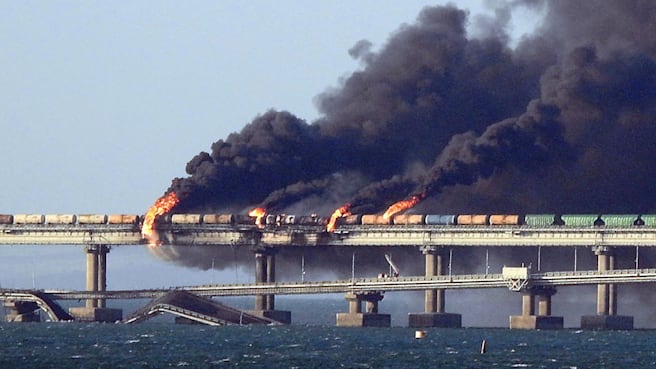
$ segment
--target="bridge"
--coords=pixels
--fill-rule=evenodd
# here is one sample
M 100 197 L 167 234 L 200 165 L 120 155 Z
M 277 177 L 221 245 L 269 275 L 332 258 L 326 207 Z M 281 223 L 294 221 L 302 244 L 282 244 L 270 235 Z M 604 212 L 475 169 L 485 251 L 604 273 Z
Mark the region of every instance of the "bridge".
M 249 296 L 261 294 L 292 295 L 347 293 L 364 293 L 372 291 L 390 292 L 435 289 L 463 289 L 508 288 L 517 292 L 528 287 L 564 286 L 581 285 L 640 283 L 656 283 L 656 267 L 647 269 L 620 269 L 603 272 L 593 271 L 568 271 L 537 273 L 529 273 L 525 279 L 511 277 L 502 273 L 489 274 L 449 275 L 428 277 L 424 276 L 369 278 L 359 278 L 331 281 L 285 282 L 258 284 L 224 284 L 133 290 L 92 291 L 42 290 L 37 291 L 54 300 L 120 299 L 152 299 L 159 298 L 171 292 L 184 291 L 198 296 L 213 297 L 240 296 Z M 34 290 L 0 288 L 0 299 L 19 298 L 27 294 L 35 294 Z
M 163 242 L 182 246 L 207 246 L 226 245 L 235 246 L 300 247 L 335 246 L 352 247 L 416 247 L 420 246 L 451 247 L 590 247 L 594 246 L 613 247 L 656 247 L 656 227 L 568 227 L 562 226 L 540 227 L 518 226 L 405 226 L 355 225 L 341 226 L 334 232 L 328 233 L 323 226 L 297 226 L 263 227 L 249 226 L 177 224 L 159 226 L 158 231 Z M 14 224 L 0 226 L 0 245 L 82 245 L 97 244 L 121 246 L 140 245 L 145 244 L 138 227 L 131 225 L 91 225 Z
M 582 327 L 603 328 L 632 327 L 632 318 L 617 315 L 617 284 L 654 282 L 651 269 L 636 269 L 626 270 L 615 271 L 615 248 L 628 247 L 637 248 L 656 246 L 656 227 L 636 226 L 615 227 L 521 226 L 353 225 L 341 226 L 331 234 L 321 226 L 270 226 L 206 224 L 163 224 L 158 227 L 160 238 L 164 243 L 185 247 L 217 246 L 246 247 L 253 251 L 256 264 L 256 285 L 201 286 L 183 289 L 200 296 L 255 295 L 255 308 L 263 317 L 291 321 L 290 313 L 275 310 L 274 299 L 275 294 L 346 293 L 350 312 L 338 317 L 338 325 L 387 325 L 384 314 L 378 314 L 378 303 L 382 298 L 379 291 L 426 290 L 424 313 L 410 314 L 410 326 L 460 326 L 460 314 L 445 313 L 444 290 L 452 288 L 496 288 L 506 286 L 509 280 L 515 280 L 515 289 L 523 294 L 523 312 L 510 326 L 516 328 L 548 328 L 562 326 L 562 318 L 550 316 L 551 297 L 557 286 L 573 284 L 597 284 L 597 316 L 582 317 Z M 275 282 L 275 251 L 288 247 L 302 248 L 329 247 L 411 247 L 421 251 L 425 259 L 425 276 L 383 279 L 284 284 Z M 102 310 L 106 299 L 136 296 L 154 298 L 166 292 L 161 290 L 127 291 L 106 291 L 106 256 L 112 246 L 144 245 L 138 226 L 130 224 L 0 224 L 0 245 L 85 245 L 87 252 L 87 291 L 48 291 L 56 299 L 74 298 L 87 300 L 86 311 L 71 311 L 81 316 L 88 311 Z M 586 247 L 592 249 L 598 259 L 597 272 L 566 272 L 523 275 L 521 269 L 517 278 L 495 275 L 445 276 L 445 251 L 456 247 Z M 361 302 L 367 302 L 367 312 L 362 311 Z M 534 308 L 536 297 L 539 309 L 537 315 Z
M 569 271 L 526 274 L 526 278 L 516 278 L 510 273 L 439 276 L 428 277 L 424 276 L 371 278 L 361 278 L 332 281 L 292 282 L 282 282 L 262 284 L 225 284 L 154 289 L 132 290 L 97 291 L 32 290 L 22 289 L 0 289 L 0 299 L 7 300 L 34 301 L 54 322 L 74 319 L 56 304 L 53 300 L 116 299 L 153 299 L 155 300 L 125 320 L 128 323 L 139 322 L 161 312 L 166 312 L 210 325 L 223 325 L 230 321 L 239 321 L 248 324 L 253 322 L 270 324 L 276 321 L 247 314 L 215 302 L 206 302 L 197 297 L 248 296 L 262 294 L 273 294 L 278 295 L 348 293 L 353 295 L 402 291 L 442 289 L 462 289 L 507 288 L 518 292 L 525 289 L 575 285 L 581 285 L 637 283 L 656 283 L 656 268 L 648 269 L 627 269 L 602 272 L 592 271 Z M 210 314 L 197 312 L 198 306 L 202 306 L 204 310 L 220 311 L 222 318 L 217 318 Z

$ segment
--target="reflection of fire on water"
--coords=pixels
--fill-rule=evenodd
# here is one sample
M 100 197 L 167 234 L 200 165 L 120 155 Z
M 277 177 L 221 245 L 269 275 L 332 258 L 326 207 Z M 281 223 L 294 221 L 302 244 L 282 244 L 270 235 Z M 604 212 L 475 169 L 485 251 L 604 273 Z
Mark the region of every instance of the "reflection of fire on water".
M 148 240 L 148 244 L 152 246 L 160 245 L 161 243 L 157 232 L 154 227 L 156 218 L 170 211 L 179 201 L 179 200 L 175 192 L 170 192 L 170 193 L 159 198 L 148 210 L 143 221 L 142 232 L 142 238 Z

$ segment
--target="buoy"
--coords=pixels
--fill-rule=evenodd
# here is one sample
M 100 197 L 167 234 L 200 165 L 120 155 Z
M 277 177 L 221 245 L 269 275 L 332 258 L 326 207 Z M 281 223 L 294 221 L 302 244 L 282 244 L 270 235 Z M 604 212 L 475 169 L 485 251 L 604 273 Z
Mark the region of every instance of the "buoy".
M 484 339 L 482 340 L 481 349 L 481 354 L 485 354 L 486 352 L 486 340 Z
M 422 330 L 419 330 L 415 331 L 415 339 L 421 339 L 425 338 L 426 334 L 426 331 Z

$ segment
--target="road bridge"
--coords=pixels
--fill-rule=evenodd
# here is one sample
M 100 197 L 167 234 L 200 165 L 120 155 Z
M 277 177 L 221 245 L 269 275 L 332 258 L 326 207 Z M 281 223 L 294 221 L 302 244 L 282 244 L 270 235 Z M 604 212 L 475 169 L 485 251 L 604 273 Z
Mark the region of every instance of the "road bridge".
M 373 278 L 361 278 L 331 281 L 295 282 L 281 282 L 261 284 L 228 284 L 189 286 L 164 289 L 97 291 L 30 290 L 16 289 L 0 289 L 0 299 L 7 301 L 35 301 L 55 321 L 72 319 L 52 300 L 111 299 L 153 299 L 155 300 L 126 320 L 130 322 L 141 320 L 161 312 L 167 312 L 211 325 L 225 324 L 228 314 L 232 314 L 233 323 L 240 315 L 237 311 L 224 306 L 208 309 L 206 305 L 202 313 L 194 311 L 195 301 L 202 297 L 245 296 L 263 294 L 294 295 L 342 293 L 364 299 L 373 293 L 380 294 L 387 292 L 440 289 L 470 289 L 507 288 L 526 295 L 539 294 L 559 286 L 638 283 L 656 283 L 656 269 L 626 269 L 601 272 L 597 271 L 568 271 L 537 273 L 530 273 L 528 268 L 508 268 L 524 270 L 526 274 L 518 276 L 512 273 L 482 274 L 439 276 L 428 277 L 424 276 Z M 176 304 L 170 304 L 171 296 L 179 296 L 183 292 L 187 298 L 177 298 Z M 272 323 L 271 319 L 253 318 L 247 314 L 248 318 L 259 322 Z M 222 318 L 211 318 L 218 313 Z M 550 306 L 543 309 L 550 311 Z M 204 310 L 211 310 L 211 314 Z
M 175 291 L 183 291 L 206 297 L 249 296 L 260 294 L 295 295 L 344 293 L 363 293 L 371 291 L 389 292 L 434 289 L 469 289 L 508 288 L 517 292 L 533 287 L 550 287 L 600 284 L 651 283 L 656 282 L 656 267 L 647 269 L 620 269 L 602 272 L 594 271 L 565 271 L 538 273 L 529 273 L 525 279 L 517 280 L 501 273 L 485 274 L 446 275 L 429 277 L 423 276 L 390 277 L 378 278 L 360 278 L 330 281 L 284 282 L 257 284 L 224 284 L 133 290 L 91 291 L 37 290 L 55 300 L 116 299 L 154 299 Z M 0 299 L 9 299 L 33 292 L 36 290 L 0 288 Z

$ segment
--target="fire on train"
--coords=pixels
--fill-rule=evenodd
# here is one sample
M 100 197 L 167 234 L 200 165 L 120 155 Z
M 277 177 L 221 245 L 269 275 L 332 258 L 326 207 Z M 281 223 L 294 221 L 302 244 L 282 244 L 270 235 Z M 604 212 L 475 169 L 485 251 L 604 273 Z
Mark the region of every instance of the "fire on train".
M 461 225 L 472 226 L 519 226 L 542 227 L 559 226 L 582 227 L 626 227 L 639 226 L 656 227 L 656 214 L 612 214 L 608 215 L 586 214 L 460 214 L 453 215 L 435 214 L 401 214 L 388 218 L 375 214 L 358 214 L 339 218 L 336 225 L 349 226 L 355 225 L 374 226 L 457 226 Z M 110 224 L 128 224 L 139 226 L 143 220 L 143 216 L 131 214 L 113 214 L 109 215 L 99 214 L 0 214 L 0 224 L 49 225 L 87 225 Z M 255 217 L 238 214 L 170 214 L 157 219 L 157 224 L 196 224 L 219 225 L 255 225 Z M 262 226 L 272 227 L 298 225 L 303 226 L 326 226 L 329 219 L 315 215 L 304 216 L 280 214 L 269 214 L 264 216 Z

